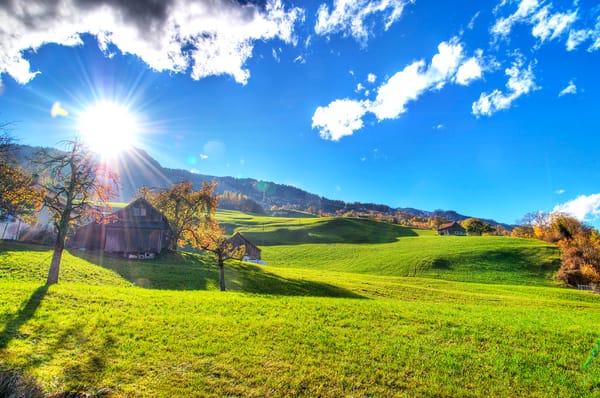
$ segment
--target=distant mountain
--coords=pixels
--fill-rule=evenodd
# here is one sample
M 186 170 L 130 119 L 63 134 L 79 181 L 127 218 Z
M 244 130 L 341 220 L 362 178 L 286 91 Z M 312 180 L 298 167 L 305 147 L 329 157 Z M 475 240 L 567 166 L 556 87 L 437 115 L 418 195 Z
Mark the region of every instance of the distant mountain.
M 190 180 L 197 189 L 204 182 L 216 182 L 216 194 L 222 194 L 226 191 L 242 194 L 260 204 L 266 211 L 273 206 L 299 210 L 305 210 L 311 208 L 314 212 L 321 211 L 328 213 L 347 212 L 367 213 L 372 212 L 393 215 L 399 212 L 419 217 L 441 216 L 451 221 L 461 221 L 470 217 L 450 210 L 442 210 L 428 211 L 411 208 L 394 208 L 381 204 L 355 202 L 349 203 L 339 200 L 328 199 L 292 186 L 248 178 L 223 177 L 192 173 L 186 170 L 166 168 L 153 158 L 144 150 L 135 148 L 122 154 L 112 162 L 111 167 L 120 175 L 121 183 L 118 200 L 129 201 L 142 186 L 160 189 L 169 187 L 173 183 Z M 21 160 L 32 154 L 37 148 L 26 146 L 20 146 Z M 482 220 L 492 225 L 501 225 L 510 229 L 509 225 L 499 223 L 493 220 Z

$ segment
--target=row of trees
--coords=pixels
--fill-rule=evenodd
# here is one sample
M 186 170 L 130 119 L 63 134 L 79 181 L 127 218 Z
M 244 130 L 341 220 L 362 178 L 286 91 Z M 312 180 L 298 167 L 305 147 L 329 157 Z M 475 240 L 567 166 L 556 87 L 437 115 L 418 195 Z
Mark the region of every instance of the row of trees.
M 58 283 L 61 260 L 69 230 L 75 225 L 94 220 L 103 223 L 108 223 L 113 220 L 106 213 L 110 210 L 110 200 L 116 196 L 118 177 L 98 161 L 86 146 L 79 141 L 65 141 L 66 151 L 44 150 L 38 151 L 32 160 L 34 171 L 29 173 L 19 167 L 14 151 L 15 146 L 12 138 L 4 129 L 0 135 L 0 220 L 16 217 L 33 220 L 37 211 L 43 206 L 47 208 L 53 222 L 56 234 L 53 254 L 47 279 L 47 285 Z M 213 253 L 217 259 L 220 272 L 220 288 L 225 291 L 224 260 L 228 258 L 241 258 L 244 253 L 231 247 L 214 216 L 217 205 L 217 198 L 214 192 L 215 184 L 205 183 L 196 191 L 189 181 L 172 185 L 169 189 L 154 191 L 144 188 L 139 192 L 168 219 L 172 234 L 170 250 L 188 246 Z
M 558 245 L 562 253 L 562 262 L 556 277 L 569 285 L 592 284 L 600 284 L 600 235 L 598 231 L 573 217 L 562 213 L 551 213 L 538 212 L 526 214 L 520 226 L 513 228 L 512 236 L 540 239 Z

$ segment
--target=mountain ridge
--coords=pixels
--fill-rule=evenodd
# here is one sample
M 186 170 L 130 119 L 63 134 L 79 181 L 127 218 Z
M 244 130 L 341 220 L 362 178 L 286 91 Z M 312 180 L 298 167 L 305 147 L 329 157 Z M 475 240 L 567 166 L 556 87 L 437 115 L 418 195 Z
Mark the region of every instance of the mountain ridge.
M 121 181 L 118 200 L 125 201 L 130 201 L 142 186 L 158 189 L 168 188 L 171 184 L 190 180 L 196 189 L 204 182 L 216 182 L 215 193 L 222 194 L 226 191 L 243 194 L 268 210 L 273 206 L 297 210 L 305 210 L 310 209 L 316 213 L 321 212 L 334 214 L 351 212 L 362 213 L 381 213 L 385 215 L 394 215 L 400 212 L 414 217 L 429 217 L 440 216 L 452 221 L 460 221 L 474 216 L 463 215 L 453 210 L 447 210 L 437 209 L 433 211 L 422 210 L 410 207 L 393 207 L 384 204 L 357 202 L 348 202 L 324 197 L 290 185 L 283 184 L 251 178 L 238 178 L 230 176 L 217 176 L 195 173 L 181 169 L 164 167 L 145 150 L 138 148 L 133 148 L 121 154 L 109 163 L 112 168 L 120 177 Z M 18 145 L 21 162 L 40 148 L 23 145 Z M 511 225 L 500 223 L 492 219 L 485 219 L 476 217 L 489 224 L 511 228 Z

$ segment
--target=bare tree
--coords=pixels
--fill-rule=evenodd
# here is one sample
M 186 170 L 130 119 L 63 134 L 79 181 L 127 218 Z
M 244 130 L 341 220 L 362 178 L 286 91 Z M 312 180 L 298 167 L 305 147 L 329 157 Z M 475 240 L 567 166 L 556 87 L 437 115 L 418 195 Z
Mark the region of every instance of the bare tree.
M 105 167 L 99 164 L 87 147 L 79 141 L 65 141 L 67 152 L 61 152 L 49 150 L 40 150 L 36 155 L 36 162 L 43 170 L 40 182 L 46 193 L 44 200 L 44 204 L 48 209 L 53 219 L 57 235 L 54 247 L 54 251 L 47 280 L 47 286 L 58 282 L 60 264 L 68 231 L 73 224 L 87 217 L 92 217 L 99 221 L 103 218 L 100 207 L 108 207 L 108 201 L 116 196 L 115 189 L 117 182 L 116 176 Z

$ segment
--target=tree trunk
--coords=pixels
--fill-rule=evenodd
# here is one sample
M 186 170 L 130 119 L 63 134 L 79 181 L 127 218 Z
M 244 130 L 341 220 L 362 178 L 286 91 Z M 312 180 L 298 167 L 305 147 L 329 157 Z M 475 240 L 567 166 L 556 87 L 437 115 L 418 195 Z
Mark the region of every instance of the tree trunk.
M 52 258 L 47 280 L 46 285 L 54 284 L 58 282 L 59 273 L 60 269 L 60 265 L 63 249 L 64 251 L 64 236 L 62 239 L 58 236 L 54 246 L 54 250 Z
M 224 264 L 223 257 L 221 256 L 219 256 L 218 261 L 220 276 L 220 289 L 221 291 L 225 291 L 226 290 L 225 281 Z

